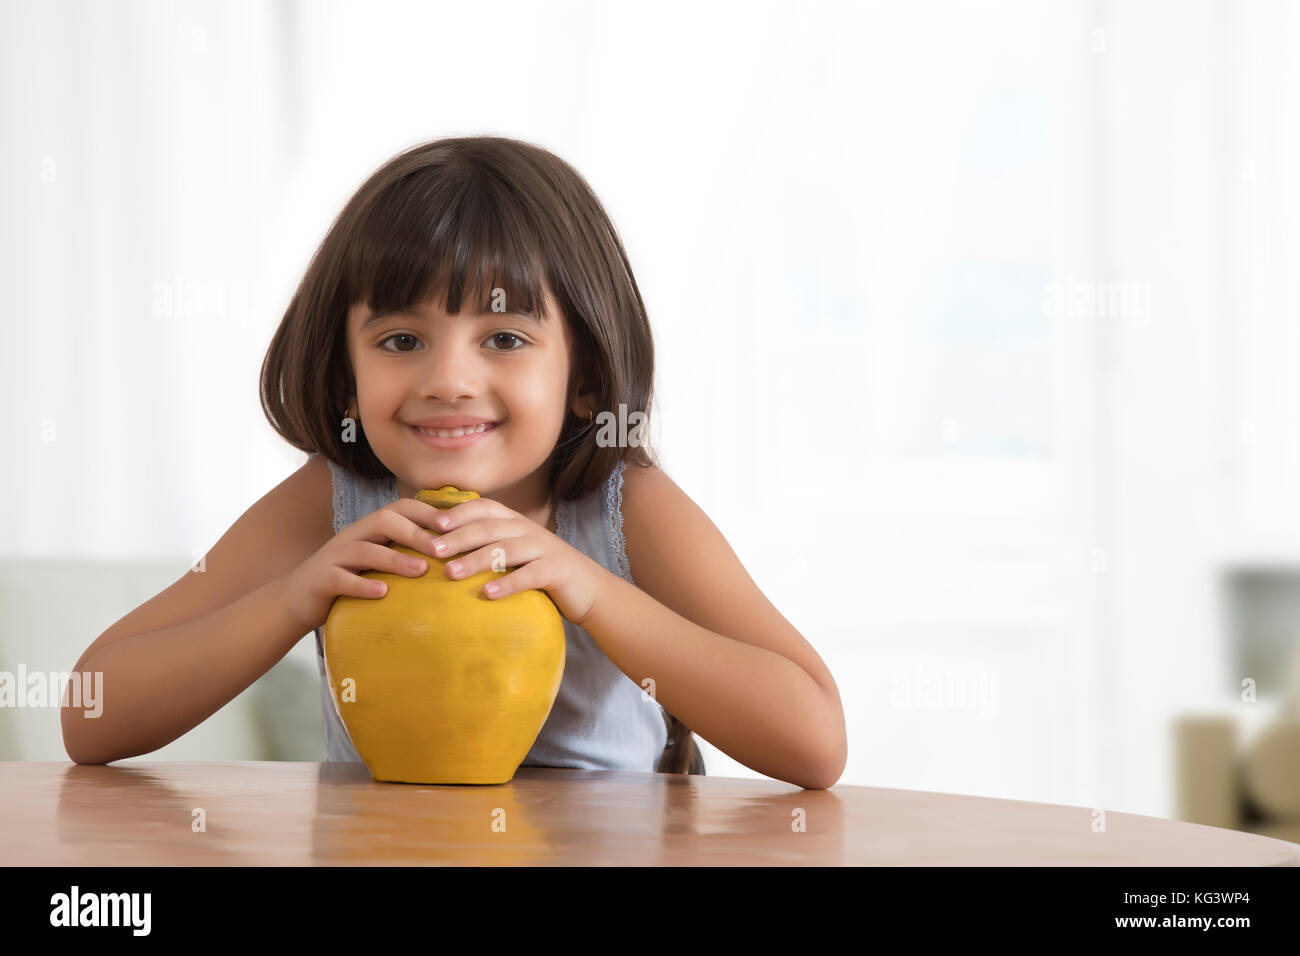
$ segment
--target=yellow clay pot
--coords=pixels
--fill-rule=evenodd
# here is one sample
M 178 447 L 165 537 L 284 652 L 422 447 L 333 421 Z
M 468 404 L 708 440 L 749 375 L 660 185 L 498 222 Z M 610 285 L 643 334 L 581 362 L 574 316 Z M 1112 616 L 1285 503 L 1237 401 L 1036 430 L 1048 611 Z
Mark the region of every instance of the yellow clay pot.
M 371 570 L 361 576 L 386 582 L 389 590 L 382 598 L 337 597 L 323 626 L 322 639 L 328 684 L 340 717 L 357 752 L 376 781 L 434 784 L 497 784 L 509 782 L 539 735 L 557 695 L 565 666 L 565 635 L 562 617 L 545 591 L 534 589 L 491 600 L 479 594 L 484 584 L 507 573 L 489 570 L 465 579 L 448 579 L 444 561 L 390 541 L 389 548 L 428 561 L 428 569 L 419 578 Z M 416 498 L 444 509 L 479 495 L 447 486 L 418 492 Z

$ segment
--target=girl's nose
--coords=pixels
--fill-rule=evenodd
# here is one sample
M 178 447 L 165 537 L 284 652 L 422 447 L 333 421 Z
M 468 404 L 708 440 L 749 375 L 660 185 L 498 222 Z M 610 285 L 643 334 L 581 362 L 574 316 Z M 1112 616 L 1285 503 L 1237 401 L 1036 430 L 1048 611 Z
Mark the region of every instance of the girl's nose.
M 483 378 L 481 372 L 481 363 L 471 347 L 459 342 L 442 342 L 428 348 L 424 365 L 421 371 L 421 388 L 423 397 L 448 403 L 472 397 L 483 390 Z

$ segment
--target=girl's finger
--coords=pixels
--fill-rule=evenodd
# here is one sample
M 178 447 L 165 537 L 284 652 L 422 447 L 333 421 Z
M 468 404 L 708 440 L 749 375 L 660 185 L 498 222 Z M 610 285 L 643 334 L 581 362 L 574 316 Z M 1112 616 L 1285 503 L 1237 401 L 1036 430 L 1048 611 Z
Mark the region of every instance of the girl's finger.
M 515 539 L 508 544 L 498 541 L 448 562 L 443 572 L 455 579 L 463 579 L 488 570 L 504 574 L 512 569 L 543 557 L 547 553 L 543 547 L 529 540 Z
M 460 528 L 443 534 L 433 545 L 433 554 L 444 559 L 467 552 L 491 542 L 501 542 L 522 537 L 531 533 L 531 529 L 519 521 L 507 519 L 495 519 L 483 521 L 473 521 Z
M 434 522 L 434 527 L 438 530 L 446 532 L 470 522 L 479 522 L 487 518 L 508 519 L 523 517 L 494 499 L 480 497 L 469 501 L 459 503 L 448 509 L 442 510 Z
M 387 588 L 384 582 L 362 577 L 360 574 L 350 572 L 340 566 L 334 566 L 330 572 L 331 591 L 334 595 L 374 599 L 386 595 Z
M 339 561 L 339 566 L 356 571 L 373 570 L 416 577 L 427 571 L 428 562 L 423 560 L 418 568 L 412 562 L 417 560 L 393 548 L 368 541 L 353 542 L 353 547 L 348 549 L 345 559 Z
M 367 522 L 362 535 L 383 544 L 388 539 L 408 543 L 402 528 L 409 526 L 417 532 L 439 532 L 435 521 L 444 512 L 432 505 L 411 498 L 400 498 L 360 519 L 356 524 Z
M 485 597 L 495 600 L 515 593 L 543 587 L 546 582 L 546 570 L 541 561 L 531 561 L 500 578 L 485 583 L 482 592 Z
M 379 544 L 394 542 L 432 556 L 437 535 L 420 524 L 417 519 L 422 517 L 416 509 L 394 507 L 395 503 L 381 510 L 378 519 L 378 533 L 367 536 L 364 540 L 372 541 Z M 411 501 L 422 508 L 429 507 L 420 502 Z M 402 511 L 416 511 L 412 517 Z

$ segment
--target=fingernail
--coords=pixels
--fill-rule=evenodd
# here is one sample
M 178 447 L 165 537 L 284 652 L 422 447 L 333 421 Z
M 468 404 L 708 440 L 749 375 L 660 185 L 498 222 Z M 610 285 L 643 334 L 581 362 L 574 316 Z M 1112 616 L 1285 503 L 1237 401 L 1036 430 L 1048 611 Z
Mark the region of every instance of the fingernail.
M 440 555 L 446 550 L 446 546 L 444 542 L 439 541 L 434 544 L 433 548 L 435 553 Z
M 427 568 L 427 562 L 420 559 L 412 558 L 408 558 L 406 562 L 407 567 L 413 570 L 419 570 Z

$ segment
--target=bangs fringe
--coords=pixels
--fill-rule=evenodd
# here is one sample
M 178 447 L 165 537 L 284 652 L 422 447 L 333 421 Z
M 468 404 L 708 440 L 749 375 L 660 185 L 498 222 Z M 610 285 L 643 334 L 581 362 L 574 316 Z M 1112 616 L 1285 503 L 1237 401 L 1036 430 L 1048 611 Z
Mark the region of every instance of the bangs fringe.
M 347 306 L 361 301 L 373 310 L 410 309 L 441 296 L 444 311 L 458 315 L 468 300 L 472 311 L 491 311 L 499 288 L 506 298 L 498 310 L 541 316 L 544 310 L 543 284 L 556 284 L 546 273 L 541 252 L 546 238 L 501 181 L 470 168 L 450 168 L 435 176 L 428 170 L 406 176 L 376 197 L 375 201 L 359 218 L 356 235 L 348 245 L 342 271 L 342 292 Z

